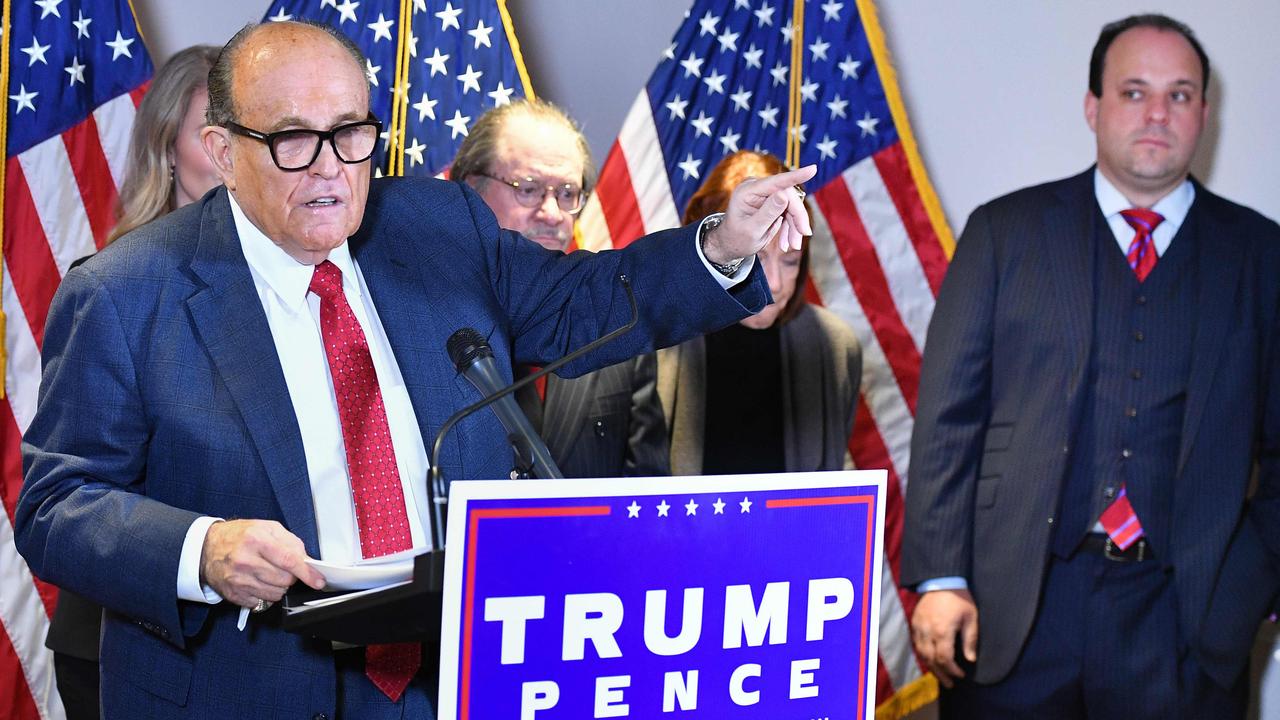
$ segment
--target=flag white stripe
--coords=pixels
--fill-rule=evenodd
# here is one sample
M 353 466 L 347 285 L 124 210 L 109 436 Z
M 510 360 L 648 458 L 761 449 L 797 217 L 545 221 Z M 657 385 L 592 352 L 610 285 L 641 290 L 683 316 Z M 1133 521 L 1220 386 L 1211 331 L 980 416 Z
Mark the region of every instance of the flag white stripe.
M 828 224 L 817 205 L 811 204 L 814 234 L 810 242 L 810 273 L 825 306 L 851 326 L 862 345 L 862 387 L 868 408 L 889 454 L 892 466 L 905 493 L 909 454 L 910 435 L 913 424 L 913 418 L 900 388 L 863 308 L 859 304 L 836 247 Z
M 93 113 L 97 125 L 100 142 L 116 187 L 122 186 L 127 165 L 127 157 L 131 131 L 136 111 L 131 95 L 125 93 L 99 106 Z
M 876 253 L 895 305 L 907 331 L 914 340 L 917 350 L 922 352 L 929 320 L 934 307 L 934 297 L 916 252 L 891 196 L 872 157 L 867 157 L 847 169 L 841 176 L 854 202 Z
M 30 329 L 29 323 L 11 282 L 4 282 L 2 286 L 3 308 L 6 317 L 4 342 L 8 353 L 6 367 L 5 387 L 7 399 L 12 409 L 20 433 L 25 433 L 35 413 L 41 370 L 39 350 Z M 4 262 L 5 278 L 12 277 L 7 262 Z
M 25 677 L 26 683 L 42 716 L 48 720 L 65 718 L 65 712 L 57 691 L 52 654 L 44 645 L 49 623 L 48 615 L 38 593 L 34 591 L 34 580 L 26 563 L 16 551 L 13 530 L 7 513 L 0 512 L 0 586 L 7 588 L 25 588 L 23 592 L 0 592 L 0 621 L 14 648 Z
M 879 654 L 895 690 L 903 687 L 923 675 L 912 649 L 909 625 L 899 592 L 886 555 L 882 555 L 881 591 L 879 627 Z
M 646 234 L 680 226 L 680 214 L 675 206 L 663 160 L 663 152 L 651 112 L 647 90 L 642 89 L 627 116 L 617 140 L 626 163 Z M 636 238 L 614 238 L 615 242 L 627 242 Z
M 53 254 L 60 276 L 64 276 L 72 262 L 94 252 L 96 248 L 91 228 L 67 151 L 61 136 L 54 136 L 19 155 L 19 160 L 47 241 L 51 244 Z

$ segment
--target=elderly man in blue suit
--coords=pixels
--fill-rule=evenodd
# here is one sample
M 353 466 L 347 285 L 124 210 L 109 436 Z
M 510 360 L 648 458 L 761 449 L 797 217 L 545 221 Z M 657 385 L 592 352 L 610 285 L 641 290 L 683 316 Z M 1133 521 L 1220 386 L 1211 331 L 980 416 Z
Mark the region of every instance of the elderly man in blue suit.
M 903 582 L 924 592 L 912 618 L 914 643 L 944 685 L 944 718 L 1243 718 L 1247 659 L 1252 639 L 1280 585 L 1280 229 L 1256 212 L 1214 195 L 1187 174 L 1208 114 L 1209 59 L 1188 27 L 1161 15 L 1128 17 L 1104 28 L 1094 50 L 1084 114 L 1097 139 L 1097 166 L 1076 177 L 1016 192 L 978 208 L 968 223 L 939 296 L 924 355 L 902 555 Z
M 225 185 L 190 206 L 130 234 L 66 276 L 48 316 L 40 403 L 23 445 L 26 478 L 15 522 L 17 545 L 35 573 L 107 607 L 102 642 L 102 704 L 106 718 L 430 718 L 429 665 L 413 643 L 334 651 L 330 643 L 282 632 L 277 612 L 265 612 L 296 580 L 318 588 L 325 582 L 307 558 L 345 562 L 429 545 L 424 445 L 451 412 L 477 399 L 477 392 L 451 369 L 444 341 L 457 328 L 472 326 L 491 338 L 499 366 L 547 362 L 627 321 L 630 309 L 617 276 L 627 274 L 636 290 L 641 314 L 639 329 L 567 370 L 584 372 L 734 321 L 768 303 L 767 287 L 749 259 L 781 223 L 796 241 L 810 230 L 793 185 L 812 176 L 812 167 L 753 182 L 736 195 L 727 215 L 646 238 L 627 251 L 564 258 L 499 229 L 481 198 L 460 183 L 396 179 L 370 182 L 370 159 L 377 136 L 360 52 L 340 35 L 318 26 L 284 22 L 247 28 L 230 41 L 209 76 L 210 109 L 202 140 Z M 447 478 L 506 477 L 512 455 L 495 416 L 482 412 L 461 423 L 445 444 L 440 463 Z M 241 608 L 256 610 L 244 630 Z M 727 275 L 716 268 L 748 260 Z

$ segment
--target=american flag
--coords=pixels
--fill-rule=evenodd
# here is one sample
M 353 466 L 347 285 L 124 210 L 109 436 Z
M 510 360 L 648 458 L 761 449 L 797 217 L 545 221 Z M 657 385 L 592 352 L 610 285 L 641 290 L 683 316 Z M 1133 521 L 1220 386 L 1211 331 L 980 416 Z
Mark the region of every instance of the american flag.
M 682 209 L 712 167 L 724 156 L 739 149 L 764 150 L 784 158 L 792 165 L 818 164 L 817 176 L 811 183 L 816 235 L 811 242 L 811 296 L 852 325 L 864 350 L 862 389 L 850 451 L 858 468 L 888 468 L 889 485 L 880 626 L 879 717 L 897 717 L 935 698 L 937 686 L 911 650 L 908 621 L 916 597 L 896 585 L 909 447 L 926 328 L 954 243 L 916 149 L 872 1 L 696 0 L 632 107 L 602 169 L 598 189 L 580 219 L 581 245 L 592 249 L 622 245 L 649 232 L 678 225 Z
M 384 123 L 383 141 L 374 160 L 378 175 L 438 175 L 446 170 L 470 127 L 485 111 L 520 97 L 533 96 L 504 0 L 274 0 L 264 18 L 269 21 L 310 20 L 332 25 L 352 39 L 367 56 L 366 73 L 372 85 L 372 111 Z
M 8 99 L 0 132 L 5 150 L 3 173 L 3 284 L 5 399 L 0 415 L 0 439 L 3 443 L 0 482 L 5 512 L 0 525 L 0 717 L 19 719 L 64 717 L 55 682 L 51 654 L 43 645 L 57 591 L 34 577 L 13 543 L 13 518 L 22 476 L 19 439 L 34 415 L 40 374 L 40 350 L 45 319 L 53 294 L 71 262 L 100 248 L 114 221 L 113 209 L 126 165 L 126 153 L 135 110 L 154 70 L 127 0 L 5 0 L 2 81 Z

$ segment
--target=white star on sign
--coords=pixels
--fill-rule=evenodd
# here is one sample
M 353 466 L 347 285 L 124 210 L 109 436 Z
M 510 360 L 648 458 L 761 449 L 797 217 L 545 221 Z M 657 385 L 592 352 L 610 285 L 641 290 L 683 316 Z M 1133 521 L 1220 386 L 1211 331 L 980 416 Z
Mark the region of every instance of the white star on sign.
M 794 34 L 794 26 L 792 20 L 789 19 L 786 25 L 780 29 L 783 38 L 784 44 L 790 44 Z
M 486 94 L 494 100 L 494 106 L 499 107 L 510 103 L 511 96 L 514 92 L 514 88 L 506 88 L 503 82 L 500 81 L 497 88 L 493 91 Z
M 282 7 L 278 10 L 277 14 L 268 18 L 272 22 L 287 22 L 292 20 L 292 15 L 285 13 L 284 8 Z
M 772 19 L 775 9 L 769 5 L 765 5 L 753 13 L 758 17 L 758 23 L 762 26 L 772 25 Z
M 21 48 L 22 52 L 28 54 L 29 58 L 28 68 L 38 62 L 48 65 L 44 54 L 52 47 L 48 45 L 41 46 L 36 38 L 33 35 L 31 47 Z
M 710 34 L 715 34 L 717 25 L 720 19 L 719 17 L 714 17 L 709 10 L 699 21 L 700 29 L 699 36 Z
M 846 100 L 843 100 L 837 93 L 833 100 L 826 104 L 829 109 L 833 119 L 836 117 L 843 118 L 847 117 L 846 109 L 850 103 Z
M 16 101 L 18 105 L 14 113 L 15 116 L 25 108 L 31 109 L 34 114 L 35 108 L 32 100 L 40 94 L 37 92 L 28 92 L 25 88 L 25 84 L 21 84 L 19 94 L 9 96 L 12 100 Z
M 486 27 L 481 18 L 477 23 L 475 28 L 466 33 L 474 38 L 474 45 L 473 49 L 478 49 L 481 45 L 492 48 L 490 36 L 494 29 L 492 26 Z
M 722 51 L 737 51 L 736 41 L 740 35 L 739 33 L 731 33 L 727 27 L 724 32 L 716 38 L 719 43 Z
M 763 49 L 758 49 L 753 42 L 748 50 L 742 54 L 748 68 L 762 68 L 761 58 L 763 53 Z
M 699 117 L 689 122 L 696 130 L 696 136 L 705 135 L 711 137 L 711 126 L 714 121 L 714 118 L 706 115 L 705 112 L 699 111 Z
M 850 54 L 847 54 L 845 59 L 837 65 L 842 73 L 844 79 L 858 79 L 858 70 L 862 62 L 853 60 Z
M 761 120 L 764 126 L 773 127 L 777 127 L 778 124 L 776 119 L 779 109 L 768 103 L 765 109 L 757 113 Z
M 438 74 L 447 74 L 445 63 L 450 58 L 450 54 L 441 54 L 439 48 L 435 48 L 431 57 L 424 59 L 424 63 L 431 67 L 431 78 Z
M 799 124 L 799 125 L 791 129 L 790 134 L 794 137 L 798 138 L 799 142 L 804 143 L 806 140 L 806 133 L 808 128 L 808 124 Z
M 121 32 L 117 30 L 115 40 L 106 42 L 105 45 L 113 49 L 113 61 L 117 59 L 122 55 L 131 58 L 132 56 L 129 46 L 136 40 L 135 38 L 123 39 Z
M 455 78 L 463 83 L 463 95 L 466 95 L 472 88 L 477 92 L 481 91 L 479 84 L 479 78 L 483 75 L 482 71 L 475 70 L 471 64 L 468 64 L 465 72 Z
M 698 508 L 699 507 L 692 497 L 689 502 L 684 506 L 686 510 L 686 516 L 695 516 Z
M 744 499 L 738 503 L 740 507 L 740 514 L 749 513 L 752 505 L 752 501 L 748 498 L 744 496 Z
M 72 64 L 64 68 L 64 72 L 66 72 L 70 75 L 69 86 L 73 86 L 78 82 L 82 84 L 85 82 L 84 75 L 85 65 L 79 63 L 78 57 L 73 57 Z
M 684 67 L 686 72 L 685 77 L 697 76 L 701 76 L 701 66 L 704 61 L 691 52 L 687 58 L 679 63 Z
M 381 66 L 376 66 L 372 65 L 371 61 L 366 58 L 366 75 L 371 85 L 375 87 L 379 86 L 377 75 L 381 68 Z
M 628 512 L 628 518 L 638 518 L 640 510 L 642 509 L 634 499 L 633 502 L 629 505 L 626 508 Z
M 856 121 L 857 126 L 862 129 L 862 137 L 869 135 L 877 135 L 876 126 L 880 119 L 872 117 L 869 111 L 867 111 L 861 120 Z
M 60 18 L 60 14 L 58 7 L 63 0 L 36 0 L 34 4 L 38 6 L 43 10 L 39 19 L 43 19 L 51 14 Z
M 735 109 L 748 111 L 750 107 L 749 103 L 752 96 L 752 91 L 746 90 L 740 85 L 738 91 L 729 97 L 735 105 Z
M 336 0 L 321 0 L 320 4 L 322 9 L 326 6 L 336 8 L 337 5 Z
M 340 13 L 339 21 L 340 25 L 348 21 L 353 22 L 358 22 L 356 15 L 356 10 L 360 3 L 352 0 L 345 0 L 341 5 L 337 5 L 335 9 Z
M 410 58 L 416 58 L 418 54 L 418 42 L 419 38 L 414 34 L 411 27 L 408 32 L 408 38 L 407 42 L 409 51 Z
M 813 43 L 809 47 L 815 61 L 820 60 L 827 61 L 827 52 L 830 47 L 830 43 L 824 41 L 820 38 Z
M 702 80 L 707 85 L 710 94 L 724 94 L 724 84 L 726 76 L 713 69 L 712 74 Z
M 723 510 L 726 505 L 721 498 L 717 498 L 717 501 L 713 505 L 714 510 L 714 514 L 723 514 Z
M 691 177 L 695 179 L 700 179 L 699 168 L 702 160 L 693 158 L 692 153 L 689 153 L 684 161 L 678 163 L 678 167 L 684 172 L 684 179 L 687 180 Z
M 820 159 L 836 159 L 835 149 L 838 145 L 837 141 L 831 139 L 828 135 L 824 134 L 822 142 L 815 144 L 820 153 Z
M 778 85 L 785 84 L 788 80 L 788 74 L 789 68 L 778 61 L 773 69 L 769 71 L 771 76 L 772 76 L 774 85 Z
M 465 137 L 468 135 L 468 124 L 471 119 L 469 116 L 462 116 L 459 110 L 455 110 L 455 114 L 453 118 L 444 123 L 451 128 L 451 140 L 456 138 L 460 134 Z
M 425 92 L 423 92 L 420 101 L 411 106 L 418 111 L 419 123 L 423 122 L 425 118 L 429 117 L 434 121 L 436 118 L 434 108 L 439 101 L 431 100 Z
M 462 30 L 457 17 L 462 13 L 462 8 L 456 9 L 453 8 L 451 2 L 447 2 L 445 10 L 435 13 L 435 16 L 441 19 L 442 23 L 441 31 L 445 31 L 451 26 L 457 29 Z
M 802 96 L 803 101 L 817 102 L 817 97 L 816 93 L 820 86 L 817 82 L 807 81 L 801 85 L 800 91 Z
M 669 517 L 669 512 L 670 506 L 666 502 L 664 498 L 660 504 L 656 506 L 658 513 L 658 517 Z
M 829 21 L 838 20 L 840 11 L 843 7 L 843 3 L 835 2 L 832 0 L 820 6 L 824 13 L 824 20 Z
M 380 12 L 378 21 L 370 23 L 366 26 L 375 32 L 374 43 L 382 39 L 391 40 L 391 34 L 390 29 L 394 24 L 394 20 L 385 18 L 384 14 Z
M 77 28 L 77 38 L 89 38 L 88 26 L 92 23 L 92 18 L 84 18 L 82 11 L 78 11 L 78 16 L 77 20 L 71 23 Z
M 738 133 L 727 132 L 717 140 L 724 146 L 725 154 L 736 152 L 739 150 L 738 143 L 742 134 Z
M 669 119 L 674 119 L 678 117 L 685 120 L 685 112 L 688 102 L 684 100 L 677 94 L 672 101 L 665 104 L 671 114 Z
M 416 165 L 421 165 L 424 163 L 423 152 L 426 148 L 426 145 L 420 144 L 415 137 L 410 146 L 404 149 L 404 154 L 410 158 L 411 166 Z

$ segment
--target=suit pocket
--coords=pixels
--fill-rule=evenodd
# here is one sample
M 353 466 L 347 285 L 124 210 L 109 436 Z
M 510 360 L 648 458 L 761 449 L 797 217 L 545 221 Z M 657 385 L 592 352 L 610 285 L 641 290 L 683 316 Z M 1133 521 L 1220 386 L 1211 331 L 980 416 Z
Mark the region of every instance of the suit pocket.
M 987 509 L 995 506 L 997 495 L 997 491 L 1001 477 L 997 475 L 978 478 L 976 485 L 975 496 L 975 503 L 978 508 Z
M 138 689 L 179 706 L 187 705 L 192 673 L 192 661 L 183 650 L 151 634 L 138 625 L 118 617 L 108 621 L 109 625 L 101 646 L 101 664 L 105 673 L 114 675 Z

